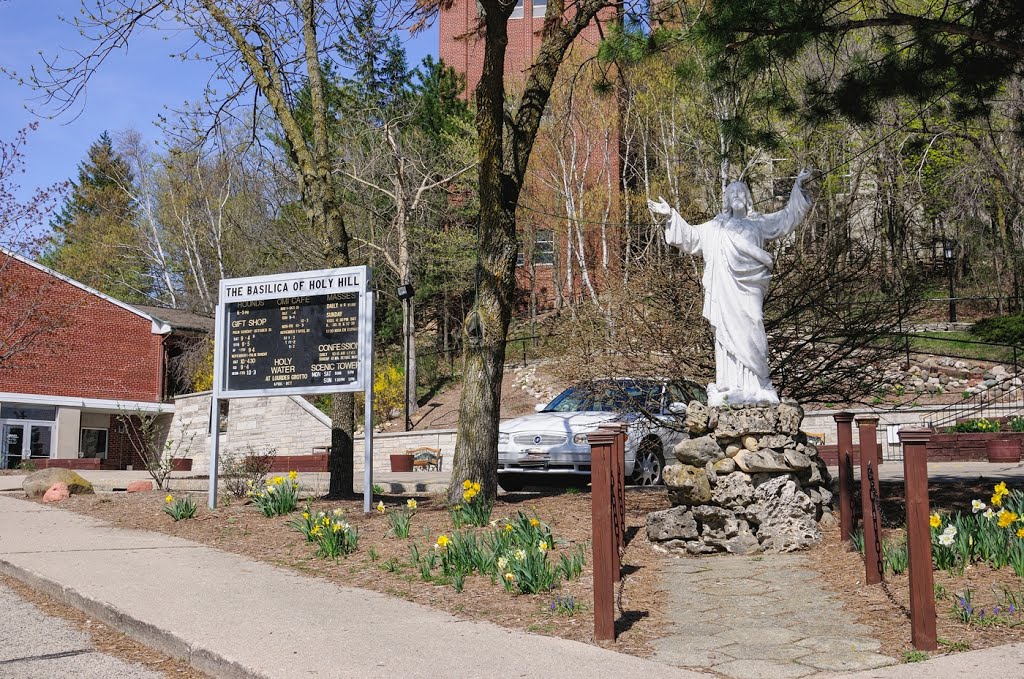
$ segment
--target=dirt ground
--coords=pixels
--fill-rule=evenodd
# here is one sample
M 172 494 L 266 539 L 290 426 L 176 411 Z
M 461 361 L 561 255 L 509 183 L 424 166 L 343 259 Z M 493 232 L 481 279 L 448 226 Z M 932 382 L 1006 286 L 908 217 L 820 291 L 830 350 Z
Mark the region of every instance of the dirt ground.
M 449 585 L 421 581 L 418 569 L 411 564 L 410 545 L 416 543 L 422 553 L 431 548 L 439 535 L 453 529 L 440 497 L 420 497 L 410 540 L 390 536 L 384 515 L 362 515 L 360 502 L 317 502 L 313 511 L 343 509 L 347 519 L 360 530 L 359 551 L 336 562 L 317 558 L 302 536 L 287 525 L 292 517 L 264 518 L 255 508 L 238 500 L 211 513 L 201 507 L 196 519 L 174 523 L 162 512 L 163 493 L 153 492 L 127 495 L 73 496 L 59 508 L 97 517 L 120 527 L 164 532 L 349 586 L 361 587 L 434 607 L 466 618 L 487 620 L 506 627 L 593 643 L 591 554 L 589 550 L 590 498 L 587 492 L 550 495 L 514 494 L 500 498 L 491 517 L 500 519 L 522 511 L 551 525 L 558 546 L 552 556 L 581 544 L 587 546 L 587 563 L 581 578 L 547 594 L 512 596 L 483 575 L 467 578 L 464 592 L 458 593 Z M 630 489 L 627 493 L 627 544 L 617 624 L 619 639 L 609 648 L 640 656 L 650 655 L 648 640 L 665 636 L 669 623 L 658 590 L 658 572 L 666 558 L 649 547 L 644 526 L 646 513 L 669 506 L 663 490 Z M 808 553 L 808 563 L 820 573 L 824 585 L 839 595 L 859 621 L 873 628 L 886 653 L 898 658 L 910 649 L 910 624 L 904 610 L 909 604 L 907 575 L 889 577 L 890 598 L 881 586 L 864 586 L 863 558 L 840 543 L 836 527 L 827 531 L 824 543 Z M 1018 613 L 1009 624 L 963 624 L 953 615 L 954 597 L 971 588 L 975 609 L 993 610 L 997 594 L 1004 602 L 1009 594 L 1024 599 L 1024 581 L 1007 569 L 996 571 L 984 566 L 972 566 L 959 578 L 935 571 L 938 632 L 943 650 L 956 651 L 1024 641 L 1024 615 Z M 932 485 L 933 508 L 949 511 L 970 506 L 970 500 L 991 491 L 989 482 Z M 887 526 L 902 522 L 901 485 L 886 483 L 883 490 Z M 583 610 L 570 617 L 550 610 L 555 597 L 568 595 L 583 604 Z M 405 497 L 383 497 L 392 508 L 405 502 Z M 827 613 L 823 612 L 823 628 L 827 627 Z

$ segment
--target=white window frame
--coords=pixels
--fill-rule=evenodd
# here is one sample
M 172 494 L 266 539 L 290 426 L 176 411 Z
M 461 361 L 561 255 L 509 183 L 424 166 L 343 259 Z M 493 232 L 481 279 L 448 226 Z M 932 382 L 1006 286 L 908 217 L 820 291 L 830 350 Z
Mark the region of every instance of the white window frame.
M 540 18 L 544 18 L 546 14 L 547 4 L 546 0 L 542 2 L 534 2 L 531 4 L 532 8 L 532 17 L 535 19 Z

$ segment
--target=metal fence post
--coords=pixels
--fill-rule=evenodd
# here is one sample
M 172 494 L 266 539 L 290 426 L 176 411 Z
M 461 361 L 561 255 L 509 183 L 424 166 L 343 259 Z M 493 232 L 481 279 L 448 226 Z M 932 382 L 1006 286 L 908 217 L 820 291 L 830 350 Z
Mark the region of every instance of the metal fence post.
M 880 503 L 879 498 L 877 429 L 878 417 L 861 415 L 856 418 L 859 431 L 859 444 L 863 527 L 866 584 L 877 584 L 885 577 L 882 557 Z
M 854 514 L 852 493 L 850 491 L 852 484 L 850 458 L 852 447 L 852 424 L 854 416 L 851 412 L 842 411 L 833 415 L 837 428 L 837 433 L 839 492 L 840 532 L 841 541 L 850 541 L 854 525 Z
M 613 460 L 617 435 L 607 431 L 599 431 L 588 435 L 591 448 L 591 483 L 594 625 L 595 640 L 615 640 L 614 615 L 614 583 L 617 578 L 615 573 L 618 554 L 616 540 L 617 516 L 613 516 Z
M 899 432 L 899 437 L 904 447 L 904 469 L 907 522 L 907 535 L 909 562 L 909 577 L 912 643 L 915 648 L 926 651 L 937 650 L 936 619 L 933 582 L 931 538 L 929 519 L 927 452 L 926 446 L 931 434 L 931 430 L 917 429 L 904 429 Z

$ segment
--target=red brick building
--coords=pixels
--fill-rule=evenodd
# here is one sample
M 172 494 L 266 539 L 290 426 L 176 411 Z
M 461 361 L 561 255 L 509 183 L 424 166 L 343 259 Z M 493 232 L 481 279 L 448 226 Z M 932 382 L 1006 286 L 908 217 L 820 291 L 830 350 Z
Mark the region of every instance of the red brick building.
M 172 414 L 174 407 L 168 400 L 178 390 L 169 370 L 169 360 L 186 343 L 202 338 L 213 323 L 183 312 L 130 306 L 14 253 L 0 249 L 0 463 L 0 468 L 13 468 L 30 459 L 36 466 L 51 466 L 57 459 L 64 466 L 123 468 L 139 462 L 129 435 L 131 424 L 121 420 L 125 413 Z M 175 317 L 173 323 L 157 315 Z
M 602 110 L 584 110 L 595 98 L 576 99 L 575 110 L 560 110 L 558 95 L 552 97 L 532 158 L 518 220 L 523 244 L 517 276 L 521 306 L 541 311 L 587 295 L 584 268 L 592 286 L 600 287 L 607 248 L 619 248 L 617 234 L 601 228 L 599 222 L 607 213 L 617 214 L 620 177 L 615 106 L 613 102 Z M 482 74 L 483 43 L 477 35 L 478 13 L 476 0 L 455 0 L 451 8 L 439 14 L 439 57 L 466 77 L 468 99 Z M 508 42 L 505 65 L 506 85 L 512 99 L 527 77 L 529 68 L 541 45 L 546 1 L 519 0 L 508 24 Z M 602 36 L 601 26 L 615 18 L 615 8 L 610 8 L 579 35 L 562 67 L 563 73 L 571 71 L 595 53 Z M 605 191 L 611 199 L 611 211 L 593 206 L 589 212 L 581 210 L 574 215 L 577 221 L 561 216 L 567 203 L 578 209 L 592 190 Z M 550 188 L 556 186 L 577 186 L 577 195 L 567 197 Z M 571 177 L 553 177 L 558 171 L 576 173 Z M 611 129 L 596 130 L 595 120 Z M 589 87 L 584 78 L 576 87 Z M 580 228 L 584 232 L 572 234 L 572 228 Z

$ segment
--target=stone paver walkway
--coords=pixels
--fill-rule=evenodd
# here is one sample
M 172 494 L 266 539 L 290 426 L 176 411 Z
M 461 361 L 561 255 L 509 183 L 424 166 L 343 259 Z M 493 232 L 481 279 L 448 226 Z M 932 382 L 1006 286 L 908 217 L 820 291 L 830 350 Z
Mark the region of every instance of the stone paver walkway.
M 896 663 L 895 659 L 879 654 L 880 642 L 870 637 L 870 628 L 853 622 L 853 616 L 844 610 L 838 597 L 823 590 L 801 555 L 762 555 L 667 559 L 661 578 L 673 627 L 671 635 L 653 642 L 656 652 L 652 659 L 682 667 L 708 669 L 734 679 L 794 679 L 838 672 L 871 669 Z

